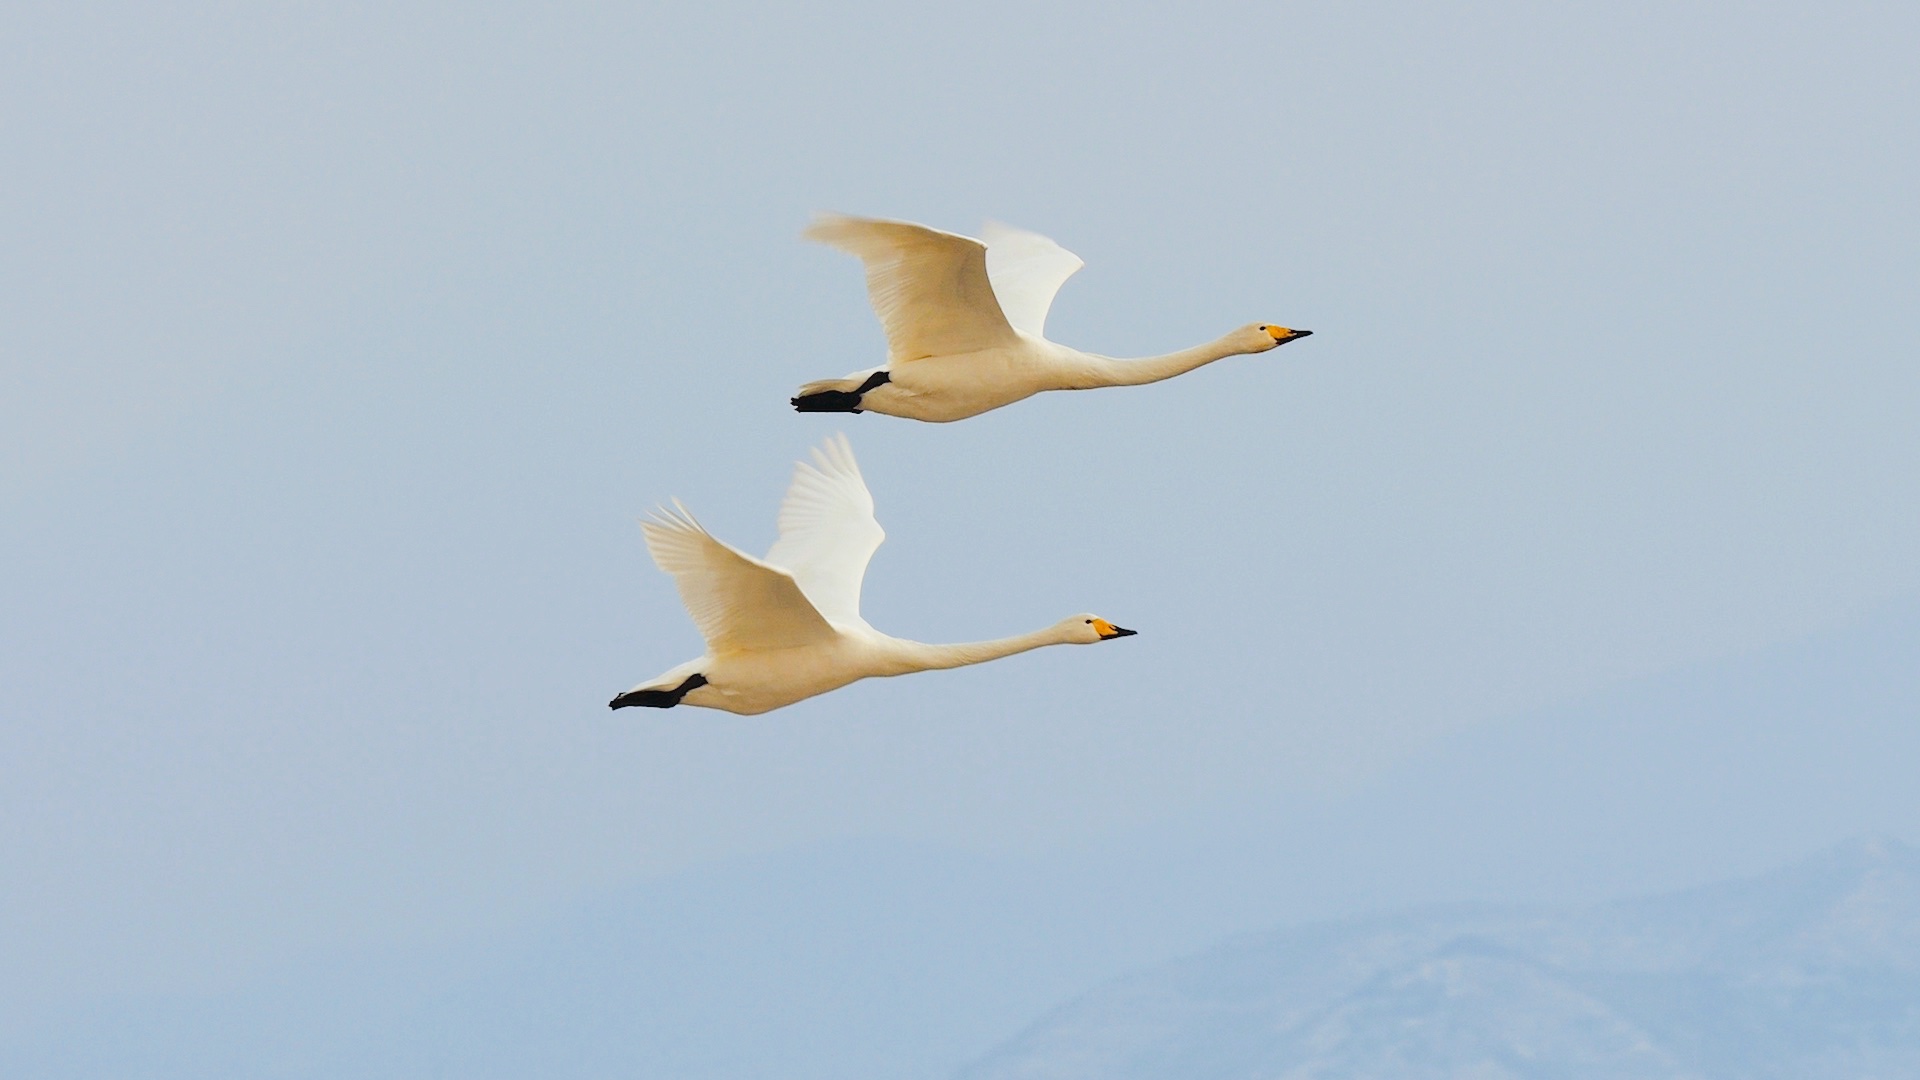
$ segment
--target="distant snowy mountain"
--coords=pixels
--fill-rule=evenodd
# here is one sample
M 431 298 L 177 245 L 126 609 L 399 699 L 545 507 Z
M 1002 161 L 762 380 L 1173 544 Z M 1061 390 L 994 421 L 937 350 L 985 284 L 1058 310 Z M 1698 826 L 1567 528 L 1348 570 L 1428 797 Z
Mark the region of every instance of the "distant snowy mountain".
M 1912 1078 L 1920 1075 L 1920 853 L 1891 840 L 1858 841 L 1766 877 L 1582 910 L 1455 908 L 1333 923 L 1234 939 L 1206 953 L 1110 984 L 1063 1008 L 961 1073 L 962 1080 L 1302 1080 L 1573 1078 L 1672 1080 Z

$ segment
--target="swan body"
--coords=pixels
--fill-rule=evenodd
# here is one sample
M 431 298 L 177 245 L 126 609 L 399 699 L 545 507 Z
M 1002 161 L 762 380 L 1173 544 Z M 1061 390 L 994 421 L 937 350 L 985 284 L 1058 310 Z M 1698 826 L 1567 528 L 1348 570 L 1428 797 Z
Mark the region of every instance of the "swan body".
M 655 564 L 674 578 L 686 606 L 707 644 L 707 653 L 611 699 L 610 707 L 695 705 L 748 715 L 763 713 L 867 678 L 965 666 L 1055 644 L 1086 644 L 1134 634 L 1092 614 L 1077 615 L 1029 634 L 980 643 L 933 645 L 892 637 L 875 630 L 859 616 L 859 596 L 866 566 L 885 536 L 873 515 L 873 502 L 844 436 L 836 436 L 812 453 L 812 461 L 799 463 L 779 514 L 779 538 L 764 560 L 752 558 L 713 537 L 678 502 L 642 525 Z
M 1126 361 L 1079 351 L 1045 340 L 1044 322 L 1058 288 L 1083 265 L 1082 260 L 1044 236 L 989 222 L 984 241 L 911 223 L 837 215 L 819 215 L 803 235 L 857 256 L 865 264 L 870 298 L 889 340 L 887 365 L 803 385 L 791 403 L 800 412 L 874 412 L 938 423 L 964 419 L 1046 391 L 1137 385 L 1165 380 L 1228 356 L 1264 352 L 1312 333 L 1264 323 L 1246 325 L 1210 343 L 1158 357 Z

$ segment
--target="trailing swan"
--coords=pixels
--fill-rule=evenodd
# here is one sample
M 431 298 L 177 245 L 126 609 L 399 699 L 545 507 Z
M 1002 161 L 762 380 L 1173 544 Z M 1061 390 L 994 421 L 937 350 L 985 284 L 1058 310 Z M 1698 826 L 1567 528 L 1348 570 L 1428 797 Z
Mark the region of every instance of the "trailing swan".
M 1264 352 L 1312 333 L 1267 323 L 1249 324 L 1215 341 L 1178 352 L 1140 360 L 1119 360 L 1082 352 L 1045 340 L 1044 322 L 1056 292 L 1084 262 L 1045 236 L 990 222 L 983 231 L 986 242 L 912 223 L 820 214 L 803 235 L 859 257 L 865 266 L 871 302 L 889 341 L 889 360 L 885 366 L 803 385 L 790 403 L 800 412 L 872 412 L 934 422 L 965 419 L 1045 391 L 1146 384 L 1171 378 L 1227 356 Z
M 834 436 L 798 465 L 778 516 L 779 537 L 764 560 L 755 559 L 715 539 L 679 503 L 642 524 L 646 542 L 657 565 L 674 578 L 685 605 L 707 644 L 707 653 L 611 699 L 611 708 L 695 705 L 742 714 L 763 713 L 862 679 L 976 664 L 1053 644 L 1087 644 L 1135 634 L 1091 614 L 1077 615 L 1034 633 L 973 644 L 930 645 L 889 636 L 872 629 L 859 615 L 860 588 L 869 559 L 885 537 L 873 514 L 873 502 L 844 436 Z

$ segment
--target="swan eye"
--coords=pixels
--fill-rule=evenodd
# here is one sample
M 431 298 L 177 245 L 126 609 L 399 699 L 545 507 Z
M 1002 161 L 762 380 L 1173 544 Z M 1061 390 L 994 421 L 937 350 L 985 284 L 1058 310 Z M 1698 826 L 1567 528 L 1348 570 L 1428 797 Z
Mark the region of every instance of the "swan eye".
M 1092 625 L 1093 621 L 1093 620 L 1089 619 L 1085 621 L 1087 625 Z

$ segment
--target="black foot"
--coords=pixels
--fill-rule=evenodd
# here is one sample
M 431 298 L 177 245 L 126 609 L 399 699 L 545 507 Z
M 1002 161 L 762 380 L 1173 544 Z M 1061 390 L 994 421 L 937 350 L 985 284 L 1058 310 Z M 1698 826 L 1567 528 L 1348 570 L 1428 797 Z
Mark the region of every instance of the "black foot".
M 630 691 L 619 695 L 610 702 L 610 708 L 615 710 L 625 707 L 671 708 L 677 706 L 688 692 L 708 684 L 708 680 L 702 675 L 697 673 L 690 676 L 677 687 L 671 690 L 646 689 Z
M 859 405 L 864 394 L 890 381 L 890 374 L 886 371 L 879 371 L 872 374 L 854 391 L 822 391 L 789 399 L 798 412 L 838 412 L 859 413 L 863 411 Z
M 823 413 L 834 412 L 857 413 L 862 411 L 859 407 L 861 394 L 843 391 L 822 391 L 789 400 L 798 413 Z

